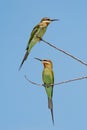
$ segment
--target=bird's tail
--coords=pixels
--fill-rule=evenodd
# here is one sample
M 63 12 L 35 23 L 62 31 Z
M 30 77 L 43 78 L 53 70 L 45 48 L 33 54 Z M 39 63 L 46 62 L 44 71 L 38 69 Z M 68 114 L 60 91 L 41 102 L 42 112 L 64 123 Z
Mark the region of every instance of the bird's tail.
M 22 61 L 20 65 L 19 70 L 20 70 L 24 62 L 27 58 L 29 54 L 29 52 L 27 50 Z
M 53 110 L 53 104 L 52 99 L 49 99 L 48 97 L 48 108 L 50 109 L 52 118 L 53 123 L 54 125 L 54 121 Z

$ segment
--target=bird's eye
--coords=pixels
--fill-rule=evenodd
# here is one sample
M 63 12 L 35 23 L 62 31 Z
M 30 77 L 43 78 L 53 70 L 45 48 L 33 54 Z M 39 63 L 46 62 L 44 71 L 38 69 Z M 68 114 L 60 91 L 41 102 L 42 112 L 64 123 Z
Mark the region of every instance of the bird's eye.
M 48 18 L 47 20 L 49 21 L 51 19 Z

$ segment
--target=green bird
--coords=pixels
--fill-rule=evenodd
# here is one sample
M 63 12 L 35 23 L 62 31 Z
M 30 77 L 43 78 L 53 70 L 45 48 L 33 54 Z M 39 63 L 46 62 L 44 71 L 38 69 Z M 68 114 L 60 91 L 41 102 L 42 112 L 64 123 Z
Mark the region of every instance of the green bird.
M 41 61 L 44 66 L 44 68 L 42 74 L 42 81 L 43 79 L 45 89 L 47 94 L 48 100 L 48 108 L 50 109 L 53 123 L 54 125 L 54 121 L 53 110 L 53 101 L 52 103 L 53 89 L 54 79 L 54 75 L 52 61 L 48 60 L 42 60 L 38 58 L 34 58 L 36 59 L 40 61 Z
M 42 18 L 42 19 L 39 24 L 36 25 L 33 29 L 31 33 L 30 38 L 28 42 L 28 44 L 26 48 L 26 52 L 19 68 L 19 71 L 22 66 L 24 62 L 27 58 L 31 50 L 36 43 L 40 41 L 40 37 L 41 39 L 45 33 L 48 26 L 52 21 L 57 21 L 60 19 L 50 19 L 46 17 L 47 18 Z

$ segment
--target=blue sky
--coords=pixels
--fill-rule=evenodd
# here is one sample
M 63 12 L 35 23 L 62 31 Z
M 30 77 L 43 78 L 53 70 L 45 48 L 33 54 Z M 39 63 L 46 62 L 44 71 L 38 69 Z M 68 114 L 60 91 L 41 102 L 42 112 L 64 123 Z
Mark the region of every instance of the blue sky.
M 82 76 L 87 75 L 87 67 L 81 64 L 67 56 L 48 46 L 42 42 L 38 43 L 32 50 L 30 55 L 20 71 L 18 71 L 19 66 L 24 55 L 28 40 L 33 27 L 40 21 L 42 17 L 58 18 L 61 21 L 50 24 L 46 33 L 44 36 L 44 39 L 52 43 L 58 47 L 65 50 L 70 53 L 86 62 L 87 62 L 87 0 L 75 0 L 71 1 L 67 0 L 66 1 L 62 0 L 53 0 L 55 1 L 46 0 L 42 1 L 38 0 L 37 1 L 31 0 L 17 0 L 13 1 L 9 0 L 4 0 L 0 2 L 0 46 L 1 44 L 0 51 L 0 57 L 1 61 L 0 68 L 1 75 L 0 76 L 1 81 L 0 84 L 0 124 L 1 130 L 45 130 L 58 130 L 56 129 L 63 130 L 78 130 L 87 129 L 87 80 L 84 80 L 70 83 L 59 86 L 55 86 L 54 89 L 53 99 L 54 111 L 55 125 L 53 126 L 51 119 L 50 111 L 48 109 L 47 100 L 47 96 L 43 87 L 35 86 L 29 83 L 25 80 L 24 75 L 26 75 L 33 81 L 38 83 L 42 83 L 42 79 L 41 74 L 43 69 L 43 65 L 39 62 L 34 59 L 34 57 L 45 59 L 50 59 L 53 63 L 53 67 L 55 75 L 55 83 L 69 79 Z

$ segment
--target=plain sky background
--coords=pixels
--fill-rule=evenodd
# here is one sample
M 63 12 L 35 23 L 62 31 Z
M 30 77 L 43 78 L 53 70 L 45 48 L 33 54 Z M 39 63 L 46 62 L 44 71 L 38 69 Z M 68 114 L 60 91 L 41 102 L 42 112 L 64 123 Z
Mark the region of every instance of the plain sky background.
M 20 71 L 18 71 L 19 66 L 25 53 L 25 49 L 31 32 L 34 26 L 40 21 L 42 17 L 57 18 L 61 20 L 50 24 L 43 38 L 48 41 L 52 43 L 58 47 L 65 50 L 70 53 L 86 62 L 87 64 L 87 0 L 43 0 L 45 1 L 37 0 L 1 0 L 0 3 L 0 64 L 0 130 L 87 130 L 87 79 L 57 86 L 54 87 L 53 101 L 54 109 L 54 113 L 55 125 L 53 126 L 50 112 L 48 108 L 47 101 L 47 96 L 43 87 L 35 86 L 27 82 L 23 75 L 27 75 L 33 82 L 42 83 L 42 75 L 43 65 L 39 62 L 33 58 L 36 57 L 43 59 L 49 59 L 53 61 L 53 65 L 55 76 L 55 83 L 66 80 L 87 75 L 87 67 L 81 64 L 62 53 L 61 53 L 45 44 L 42 42 L 38 43 L 32 50 L 27 60 L 24 64 Z

